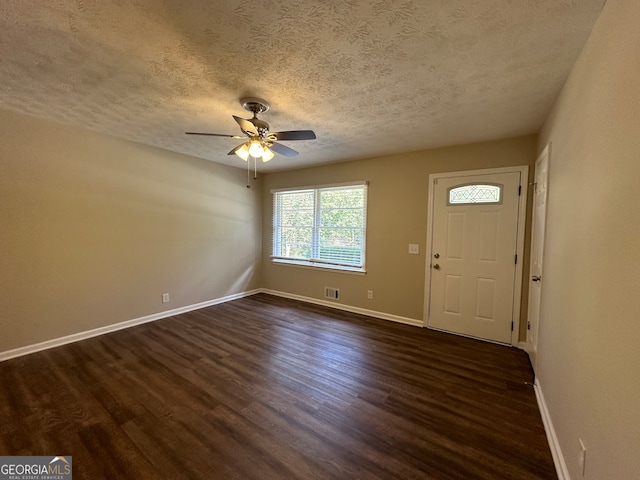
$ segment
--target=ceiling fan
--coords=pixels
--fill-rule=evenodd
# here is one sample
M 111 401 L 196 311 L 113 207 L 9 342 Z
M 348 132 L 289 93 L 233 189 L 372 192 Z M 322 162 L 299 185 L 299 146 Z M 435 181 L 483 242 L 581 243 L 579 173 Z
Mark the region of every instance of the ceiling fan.
M 269 104 L 264 100 L 257 98 L 244 98 L 239 101 L 243 108 L 253 113 L 253 117 L 249 119 L 240 118 L 234 115 L 233 116 L 245 136 L 198 132 L 184 132 L 189 135 L 202 135 L 234 138 L 239 139 L 244 138 L 248 139 L 230 151 L 228 155 L 235 154 L 247 162 L 250 156 L 255 160 L 261 158 L 264 163 L 271 160 L 277 152 L 286 157 L 293 157 L 298 155 L 298 151 L 277 142 L 281 141 L 304 140 L 312 140 L 317 138 L 312 130 L 300 130 L 277 132 L 269 132 L 269 124 L 265 121 L 257 118 L 257 115 L 266 112 L 269 108 Z

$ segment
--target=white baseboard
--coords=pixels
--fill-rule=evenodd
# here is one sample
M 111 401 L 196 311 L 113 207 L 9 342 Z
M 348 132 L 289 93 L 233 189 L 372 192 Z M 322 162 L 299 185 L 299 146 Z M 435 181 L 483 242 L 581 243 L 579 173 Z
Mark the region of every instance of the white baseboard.
M 361 308 L 342 304 L 331 301 L 327 301 L 319 299 L 268 289 L 262 289 L 261 292 L 268 294 L 305 302 L 324 306 L 350 312 L 372 317 L 396 322 L 414 326 L 423 327 L 424 325 L 422 320 L 414 319 L 386 313 Z
M 211 300 L 153 314 L 82 332 L 77 333 L 43 342 L 14 349 L 0 353 L 0 362 L 48 349 L 79 341 L 146 323 L 214 305 L 256 294 L 261 292 L 261 289 L 256 289 Z
M 538 379 L 535 379 L 534 389 L 545 430 L 556 469 L 559 480 L 570 480 L 570 478 L 564 457 L 547 407 Z

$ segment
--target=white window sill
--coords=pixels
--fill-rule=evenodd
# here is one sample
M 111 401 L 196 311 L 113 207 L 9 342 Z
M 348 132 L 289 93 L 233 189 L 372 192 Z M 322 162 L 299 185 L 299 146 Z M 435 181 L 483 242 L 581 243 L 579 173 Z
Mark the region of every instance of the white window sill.
M 326 270 L 343 273 L 359 275 L 365 275 L 367 271 L 363 268 L 336 265 L 322 264 L 314 262 L 299 260 L 271 259 L 272 264 L 283 265 L 316 270 L 321 270 L 326 271 Z

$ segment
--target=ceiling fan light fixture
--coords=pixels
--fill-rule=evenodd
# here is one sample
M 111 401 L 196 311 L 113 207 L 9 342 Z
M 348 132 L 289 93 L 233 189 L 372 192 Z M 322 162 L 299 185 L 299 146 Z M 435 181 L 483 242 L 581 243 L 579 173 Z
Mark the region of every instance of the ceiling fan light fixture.
M 250 144 L 248 151 L 251 156 L 255 158 L 257 158 L 262 157 L 265 151 L 265 150 L 262 144 L 258 141 L 252 141 Z
M 247 146 L 247 144 L 243 144 L 241 147 L 235 150 L 236 155 L 243 159 L 245 161 L 249 160 L 248 159 L 250 154 L 249 149 Z
M 269 148 L 265 147 L 262 155 L 262 159 L 265 163 L 271 160 L 275 155 Z

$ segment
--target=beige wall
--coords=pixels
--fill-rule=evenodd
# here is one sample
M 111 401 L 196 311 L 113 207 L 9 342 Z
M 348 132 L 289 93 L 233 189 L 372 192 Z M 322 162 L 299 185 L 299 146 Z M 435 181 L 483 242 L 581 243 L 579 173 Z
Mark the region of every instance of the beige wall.
M 521 165 L 532 165 L 535 160 L 536 136 L 528 136 L 511 139 L 453 147 L 268 174 L 263 178 L 263 284 L 265 288 L 322 300 L 325 286 L 340 288 L 341 304 L 417 320 L 423 319 L 428 188 L 428 176 L 432 173 Z M 367 271 L 365 276 L 316 270 L 274 264 L 270 261 L 271 243 L 272 189 L 346 182 L 368 180 Z M 420 255 L 407 254 L 409 242 L 420 244 Z M 374 300 L 367 300 L 367 290 L 374 290 Z
M 609 0 L 540 135 L 539 150 L 551 141 L 548 218 L 542 294 L 538 378 L 572 479 L 582 478 L 578 468 L 579 438 L 583 440 L 587 449 L 586 479 L 640 479 L 640 209 L 637 204 L 640 174 L 640 3 L 636 0 Z
M 210 300 L 260 287 L 261 217 L 259 190 L 248 190 L 243 170 L 168 152 L 0 110 L 0 352 L 183 306 Z M 161 304 L 161 295 L 170 292 L 171 303 Z

